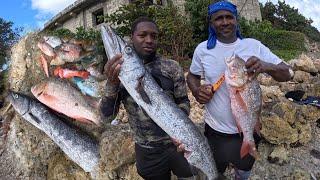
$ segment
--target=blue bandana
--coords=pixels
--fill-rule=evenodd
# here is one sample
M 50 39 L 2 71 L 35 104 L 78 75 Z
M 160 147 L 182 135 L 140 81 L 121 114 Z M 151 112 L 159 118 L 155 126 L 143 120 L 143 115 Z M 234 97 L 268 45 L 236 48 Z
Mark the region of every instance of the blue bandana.
M 225 10 L 230 11 L 236 18 L 237 16 L 237 6 L 227 1 L 221 1 L 212 4 L 208 6 L 208 17 L 211 18 L 212 14 L 220 10 Z M 216 43 L 216 34 L 214 29 L 209 24 L 209 37 L 207 43 L 207 49 L 211 49 L 215 47 Z M 240 33 L 239 27 L 237 27 L 236 34 L 237 37 L 241 39 L 242 39 L 242 37 Z

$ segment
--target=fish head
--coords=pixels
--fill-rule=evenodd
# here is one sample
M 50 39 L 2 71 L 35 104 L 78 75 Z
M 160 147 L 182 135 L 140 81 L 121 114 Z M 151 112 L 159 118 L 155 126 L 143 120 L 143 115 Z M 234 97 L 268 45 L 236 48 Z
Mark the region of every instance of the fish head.
M 117 54 L 122 53 L 126 45 L 125 41 L 117 35 L 113 29 L 110 26 L 106 25 L 102 25 L 101 28 L 101 34 L 104 46 L 108 59 L 110 59 L 116 55 Z
M 238 56 L 237 55 L 233 55 L 230 57 L 225 59 L 226 66 L 226 72 L 225 74 L 227 79 L 228 84 L 234 87 L 241 87 L 246 84 L 248 80 L 248 76 L 247 71 L 245 67 L 245 61 Z
M 32 93 L 37 99 L 46 91 L 48 83 L 47 82 L 43 82 L 38 84 L 37 84 L 32 87 L 31 90 Z
M 28 97 L 27 96 L 20 93 L 14 92 L 15 91 L 10 91 L 7 97 L 8 100 L 19 114 L 23 115 L 27 113 L 29 111 L 30 105 L 30 101 Z

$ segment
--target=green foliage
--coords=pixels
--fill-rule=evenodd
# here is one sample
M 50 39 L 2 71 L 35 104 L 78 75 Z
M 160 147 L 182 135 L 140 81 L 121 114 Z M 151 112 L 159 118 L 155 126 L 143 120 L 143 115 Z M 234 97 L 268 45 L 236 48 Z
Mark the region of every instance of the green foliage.
M 300 53 L 306 50 L 304 43 L 305 41 L 305 35 L 299 32 L 289 31 L 274 29 L 272 26 L 271 22 L 267 21 L 257 22 L 250 22 L 242 18 L 241 18 L 239 22 L 241 29 L 242 34 L 244 37 L 248 37 L 256 39 L 260 41 L 265 45 L 270 48 L 273 52 L 283 59 L 287 60 L 291 59 L 295 57 Z
M 299 56 L 302 52 L 301 50 L 273 50 L 274 55 L 275 54 L 282 59 L 286 61 L 288 61 L 295 58 Z
M 13 22 L 4 20 L 0 16 L 0 68 L 4 62 L 5 64 L 4 60 L 7 55 L 6 53 L 9 51 L 13 44 L 17 42 L 20 37 L 19 33 L 22 32 L 23 28 L 14 28 L 13 30 Z
M 90 28 L 89 30 L 85 30 L 83 26 L 76 28 L 75 39 L 82 40 L 92 40 L 94 41 L 101 37 L 100 34 L 100 32 L 94 29 Z
M 299 13 L 298 9 L 291 7 L 285 3 L 285 1 L 281 2 L 280 0 L 276 5 L 271 2 L 266 3 L 264 6 L 261 3 L 260 6 L 261 10 L 262 18 L 271 22 L 274 28 L 279 29 L 290 31 L 297 31 L 305 34 L 312 40 L 316 41 L 320 41 L 320 32 L 314 27 L 310 24 L 313 22 L 312 19 L 307 19 L 302 15 Z
M 75 34 L 68 29 L 62 28 L 58 29 L 57 29 L 53 31 L 48 32 L 49 35 L 56 36 L 62 38 L 70 38 L 75 36 Z
M 208 6 L 212 3 L 217 1 L 209 0 L 186 0 L 185 3 L 185 8 L 187 12 L 190 16 L 190 20 L 192 25 L 193 31 L 193 39 L 198 43 L 203 42 L 201 41 L 207 40 L 208 36 L 208 18 L 207 16 Z
M 140 0 L 126 5 L 121 6 L 116 12 L 105 17 L 105 21 L 110 23 L 116 26 L 116 31 L 122 36 L 131 36 L 131 25 L 133 21 L 137 18 L 141 16 L 146 16 L 153 19 L 157 23 L 159 30 L 159 52 L 164 55 L 179 61 L 186 59 L 187 52 L 190 52 L 193 44 L 192 37 L 192 30 L 191 25 L 187 19 L 179 13 L 178 9 L 171 4 L 167 6 L 163 6 L 151 5 Z

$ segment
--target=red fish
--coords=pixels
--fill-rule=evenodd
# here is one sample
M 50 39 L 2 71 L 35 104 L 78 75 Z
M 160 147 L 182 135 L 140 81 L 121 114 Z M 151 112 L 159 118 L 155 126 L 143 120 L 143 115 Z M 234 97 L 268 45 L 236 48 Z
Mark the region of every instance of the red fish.
M 52 57 L 53 57 L 57 54 L 54 52 L 54 50 L 48 43 L 44 42 L 38 42 L 37 46 L 38 46 L 41 51 L 46 55 Z
M 48 81 L 40 83 L 32 87 L 31 91 L 38 100 L 52 109 L 76 120 L 87 123 L 92 123 L 100 125 L 102 121 L 102 117 L 100 112 L 98 108 L 93 107 L 92 104 L 97 104 L 99 102 L 91 103 L 95 101 L 94 99 L 88 100 L 89 97 L 85 97 L 75 88 L 67 82 L 60 79 L 49 79 Z
M 60 68 L 62 67 L 57 67 L 54 71 L 54 75 L 57 76 L 59 76 L 61 78 L 66 78 L 79 77 L 83 79 L 87 79 L 89 77 L 90 73 L 86 71 L 81 71 L 66 69 Z
M 45 57 L 41 54 L 40 59 L 39 58 L 42 67 L 47 77 L 49 77 L 49 70 L 47 61 Z
M 248 154 L 248 153 L 257 158 L 257 153 L 253 136 L 254 129 L 259 132 L 258 126 L 261 109 L 262 100 L 261 95 L 261 89 L 259 83 L 256 79 L 250 79 L 246 71 L 245 64 L 244 60 L 237 56 L 232 56 L 234 57 L 227 58 L 226 61 L 227 66 L 225 74 L 225 80 L 228 86 L 230 96 L 232 112 L 235 118 L 237 126 L 239 131 L 243 133 L 243 142 L 241 147 L 240 154 L 241 158 Z

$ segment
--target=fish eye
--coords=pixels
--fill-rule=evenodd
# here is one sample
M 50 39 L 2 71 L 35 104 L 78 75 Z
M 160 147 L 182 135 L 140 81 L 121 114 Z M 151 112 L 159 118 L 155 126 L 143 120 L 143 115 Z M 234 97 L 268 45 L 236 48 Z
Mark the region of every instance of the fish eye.
M 18 94 L 14 94 L 13 96 L 16 100 L 17 98 L 18 100 L 19 96 Z
M 126 52 L 124 53 L 131 54 L 132 52 L 132 48 L 130 46 L 126 46 L 124 50 Z

